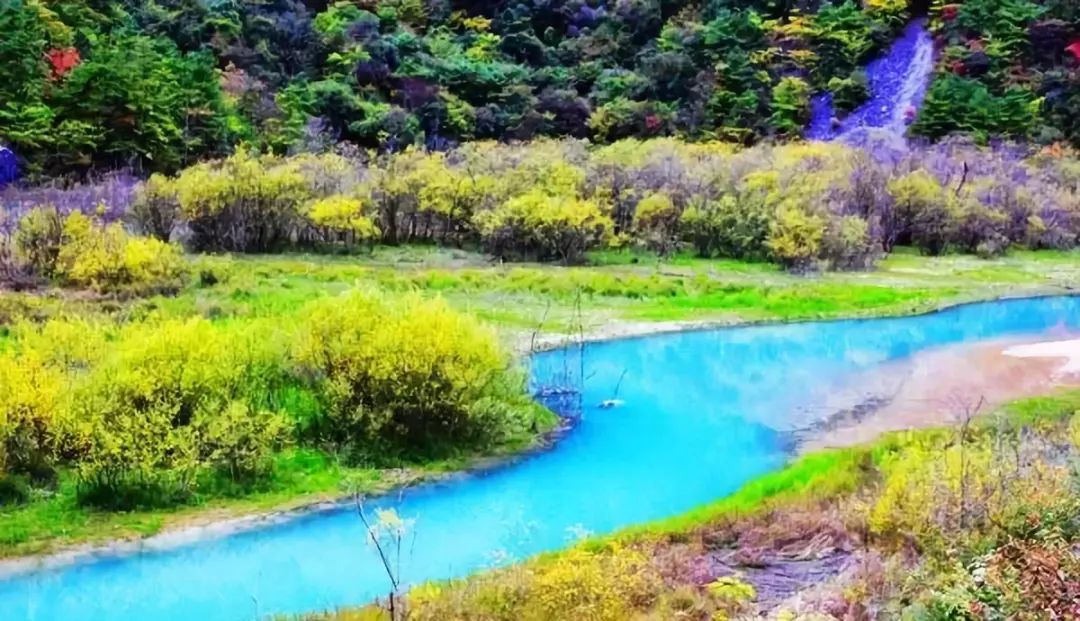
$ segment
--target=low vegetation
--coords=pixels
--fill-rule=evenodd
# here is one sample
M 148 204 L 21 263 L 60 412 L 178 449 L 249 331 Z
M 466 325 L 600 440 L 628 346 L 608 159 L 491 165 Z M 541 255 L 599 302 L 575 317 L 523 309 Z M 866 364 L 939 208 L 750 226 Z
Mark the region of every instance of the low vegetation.
M 567 336 L 656 320 L 757 321 L 912 313 L 954 302 L 1007 295 L 1060 292 L 1080 282 L 1075 253 L 1021 252 L 990 261 L 964 256 L 924 257 L 909 251 L 895 252 L 871 274 L 839 272 L 807 280 L 769 264 L 698 258 L 691 253 L 666 257 L 623 250 L 589 254 L 592 267 L 492 266 L 483 255 L 433 247 L 376 247 L 371 254 L 340 257 L 301 255 L 181 256 L 190 278 L 177 293 L 140 297 L 88 294 L 59 289 L 4 293 L 0 310 L 4 325 L 0 371 L 5 407 L 3 502 L 0 508 L 0 556 L 47 550 L 72 543 L 148 534 L 205 517 L 281 508 L 338 496 L 353 489 L 373 491 L 468 464 L 471 455 L 522 449 L 555 422 L 526 401 L 522 376 L 508 356 L 561 333 Z M 412 378 L 408 386 L 389 379 Z

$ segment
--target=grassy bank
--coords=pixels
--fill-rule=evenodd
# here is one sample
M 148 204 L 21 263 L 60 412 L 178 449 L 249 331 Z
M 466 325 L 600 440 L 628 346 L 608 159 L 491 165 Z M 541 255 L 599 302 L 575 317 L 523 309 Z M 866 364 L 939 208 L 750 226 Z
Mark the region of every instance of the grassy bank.
M 40 325 L 48 321 L 86 321 L 108 341 L 128 329 L 198 319 L 221 331 L 244 330 L 253 325 L 288 325 L 313 302 L 351 291 L 377 289 L 393 300 L 417 292 L 422 298 L 441 297 L 453 308 L 495 327 L 506 347 L 519 349 L 533 332 L 548 334 L 591 332 L 605 327 L 666 322 L 791 320 L 914 313 L 953 303 L 1009 295 L 1064 292 L 1080 283 L 1080 263 L 1074 253 L 1019 253 L 989 261 L 961 256 L 930 258 L 911 253 L 893 253 L 874 272 L 792 276 L 771 265 L 677 256 L 660 261 L 654 255 L 626 252 L 594 253 L 589 266 L 567 268 L 531 265 L 496 266 L 479 254 L 426 247 L 379 248 L 369 255 L 332 257 L 301 255 L 247 256 L 189 256 L 191 282 L 174 295 L 127 299 L 54 291 L 4 294 L 1 299 L 7 346 L 18 340 L 16 325 Z M 163 507 L 132 507 L 119 512 L 97 509 L 79 502 L 75 473 L 65 470 L 53 486 L 32 493 L 24 503 L 0 505 L 0 555 L 8 556 L 46 551 L 73 544 L 153 534 L 165 529 L 241 514 L 280 509 L 334 497 L 353 489 L 370 492 L 467 465 L 482 453 L 504 454 L 527 446 L 536 436 L 526 432 L 480 450 L 462 449 L 449 458 L 400 460 L 392 466 L 359 464 L 324 446 L 292 446 L 276 452 L 267 472 L 256 485 L 236 486 L 206 475 L 184 502 Z M 837 484 L 834 462 L 853 464 L 853 455 L 839 454 L 808 461 L 800 470 L 786 471 L 762 482 L 757 493 L 812 486 L 821 478 Z M 723 502 L 756 505 L 760 499 L 742 495 Z
M 216 322 L 291 314 L 314 298 L 337 294 L 357 286 L 376 286 L 394 292 L 414 291 L 443 297 L 456 308 L 478 316 L 508 334 L 528 332 L 572 332 L 609 322 L 794 320 L 908 314 L 958 302 L 1007 296 L 1065 292 L 1080 286 L 1080 253 L 1015 251 L 1007 257 L 987 261 L 966 255 L 927 257 L 900 249 L 870 272 L 837 272 L 806 276 L 792 275 L 773 265 L 680 255 L 661 260 L 654 255 L 627 251 L 594 252 L 589 266 L 569 267 L 527 264 L 499 265 L 473 252 L 429 247 L 377 247 L 371 254 L 338 257 L 315 255 L 203 255 L 190 258 L 196 281 L 175 295 L 126 301 L 58 291 L 47 293 L 8 293 L 3 296 L 0 318 L 31 317 L 37 319 L 66 314 L 99 315 L 118 321 L 201 316 Z
M 1018 401 L 962 427 L 922 430 L 888 435 L 868 446 L 809 454 L 778 472 L 755 479 L 733 495 L 680 516 L 586 541 L 565 551 L 546 554 L 520 564 L 455 581 L 415 587 L 398 606 L 399 618 L 414 620 L 606 619 L 614 620 L 767 618 L 774 619 L 889 618 L 922 619 L 1069 618 L 1077 612 L 1075 595 L 1080 587 L 1078 465 L 1080 461 L 1080 391 Z M 375 606 L 309 618 L 342 621 L 390 619 L 385 609 Z

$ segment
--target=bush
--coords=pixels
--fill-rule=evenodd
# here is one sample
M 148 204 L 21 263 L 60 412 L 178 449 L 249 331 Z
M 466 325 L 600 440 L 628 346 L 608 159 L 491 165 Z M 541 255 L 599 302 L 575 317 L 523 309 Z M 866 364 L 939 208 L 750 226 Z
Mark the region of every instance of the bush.
M 535 190 L 509 200 L 492 210 L 479 213 L 475 221 L 483 242 L 489 252 L 500 258 L 546 260 L 556 259 L 566 264 L 582 262 L 586 251 L 608 241 L 613 227 L 611 219 L 603 213 L 597 202 L 559 195 L 552 196 Z
M 876 254 L 876 245 L 871 237 L 868 222 L 860 216 L 850 215 L 831 220 L 828 224 L 822 241 L 821 258 L 827 261 L 830 267 L 837 270 L 855 270 L 868 268 L 873 262 Z
M 698 254 L 703 257 L 719 256 L 744 259 L 759 259 L 765 256 L 771 218 L 768 212 L 752 201 L 740 201 L 729 195 L 699 206 L 691 206 L 684 211 L 681 217 L 680 227 L 684 234 L 693 244 Z
M 894 200 L 901 231 L 900 240 L 906 239 L 922 248 L 932 255 L 941 254 L 952 237 L 957 213 L 957 205 L 954 196 L 947 191 L 935 177 L 922 169 L 891 180 L 888 184 L 888 191 Z
M 268 410 L 254 410 L 244 401 L 232 401 L 221 410 L 202 410 L 191 422 L 200 463 L 219 470 L 236 482 L 251 483 L 268 473 L 272 466 L 271 457 L 291 429 L 289 422 L 282 414 Z
M 313 195 L 296 165 L 274 157 L 257 158 L 239 153 L 223 161 L 199 164 L 183 171 L 175 180 L 179 209 L 190 229 L 192 246 L 199 250 L 218 250 L 244 252 L 265 252 L 281 248 L 299 236 L 301 225 L 301 209 Z
M 118 223 L 104 226 L 75 211 L 64 220 L 62 242 L 56 261 L 55 274 L 64 283 L 81 287 L 88 287 L 101 292 L 133 292 L 138 293 L 175 291 L 181 287 L 187 272 L 187 267 L 177 248 L 154 238 L 130 237 Z
M 84 427 L 86 454 L 77 463 L 80 480 L 80 498 L 87 503 L 117 508 L 182 502 L 192 496 L 199 471 L 209 468 L 221 468 L 243 480 L 260 473 L 284 427 L 280 417 L 265 413 L 274 410 L 274 396 L 286 381 L 281 352 L 272 336 L 260 330 L 216 327 L 204 320 L 141 325 L 125 330 L 104 358 L 87 375 L 74 396 L 75 416 Z
M 634 230 L 644 242 L 647 247 L 663 254 L 669 253 L 673 248 L 680 215 L 678 210 L 672 201 L 666 194 L 654 193 L 647 196 L 637 203 L 634 215 Z
M 482 575 L 470 581 L 453 582 L 448 585 L 427 585 L 413 590 L 408 594 L 409 617 L 422 621 L 468 618 L 480 621 L 501 621 L 511 619 L 526 621 L 543 621 L 551 619 L 587 619 L 595 621 L 618 621 L 635 617 L 635 613 L 648 611 L 662 589 L 662 581 L 646 555 L 639 551 L 613 545 L 596 552 L 573 548 L 549 560 L 534 561 L 524 565 Z
M 787 207 L 780 210 L 771 225 L 767 244 L 775 259 L 786 268 L 798 271 L 803 271 L 813 268 L 815 259 L 819 256 L 824 233 L 824 223 L 820 217 L 793 207 Z
M 55 273 L 63 235 L 64 219 L 56 208 L 47 206 L 32 208 L 19 220 L 15 235 L 16 258 L 36 273 L 50 278 Z
M 175 183 L 169 178 L 159 174 L 154 174 L 141 185 L 129 212 L 129 218 L 139 232 L 165 242 L 169 241 L 172 233 L 179 220 L 179 208 Z
M 524 390 L 523 377 L 513 369 L 510 357 L 501 350 L 493 333 L 468 317 L 451 310 L 444 302 L 407 298 L 393 302 L 374 293 L 356 292 L 337 298 L 313 303 L 301 317 L 301 327 L 292 349 L 293 364 L 300 375 L 308 379 L 321 404 L 321 416 L 307 432 L 344 450 L 355 460 L 385 458 L 394 454 L 410 457 L 430 456 L 454 448 L 483 445 L 529 429 L 535 412 Z
M 361 199 L 339 195 L 336 195 L 314 201 L 308 209 L 307 218 L 313 226 L 323 229 L 322 239 L 329 242 L 338 242 L 350 245 L 371 241 L 378 237 L 380 231 L 374 221 L 366 213 L 365 204 Z
M 65 423 L 64 418 L 67 396 L 65 378 L 58 370 L 49 366 L 37 355 L 14 356 L 0 354 L 0 479 L 15 476 L 26 476 L 39 482 L 52 480 L 65 447 Z

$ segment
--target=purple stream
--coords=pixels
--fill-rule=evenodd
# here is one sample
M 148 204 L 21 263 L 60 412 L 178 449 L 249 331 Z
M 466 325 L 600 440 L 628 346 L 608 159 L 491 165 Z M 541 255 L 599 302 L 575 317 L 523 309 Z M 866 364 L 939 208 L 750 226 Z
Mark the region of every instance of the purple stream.
M 866 66 L 870 95 L 868 100 L 842 120 L 835 119 L 832 93 L 822 93 L 813 98 L 811 104 L 811 120 L 805 135 L 807 139 L 825 141 L 837 139 L 852 142 L 861 142 L 860 137 L 868 130 L 879 130 L 902 139 L 924 98 L 934 66 L 934 45 L 923 18 L 910 23 L 885 53 Z

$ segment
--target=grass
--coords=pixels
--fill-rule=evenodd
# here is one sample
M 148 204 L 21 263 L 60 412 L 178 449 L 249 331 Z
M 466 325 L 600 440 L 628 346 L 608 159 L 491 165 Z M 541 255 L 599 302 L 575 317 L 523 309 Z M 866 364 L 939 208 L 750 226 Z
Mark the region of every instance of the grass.
M 736 322 L 914 314 L 952 303 L 1011 295 L 1064 292 L 1080 284 L 1080 252 L 1017 253 L 991 262 L 964 255 L 930 258 L 903 251 L 892 254 L 873 272 L 793 276 L 767 264 L 702 259 L 684 254 L 660 261 L 653 255 L 623 251 L 593 253 L 590 266 L 491 265 L 484 257 L 463 251 L 421 247 L 377 248 L 372 254 L 359 256 L 274 255 L 270 256 L 192 256 L 194 283 L 175 296 L 117 300 L 58 291 L 35 294 L 7 293 L 0 297 L 0 322 L 75 314 L 122 322 L 200 316 L 223 322 L 286 316 L 318 297 L 332 296 L 358 286 L 443 296 L 453 305 L 498 326 L 509 342 L 535 331 L 569 334 L 580 324 L 586 331 L 620 322 L 691 321 Z M 0 508 L 0 555 L 7 556 L 45 551 L 76 543 L 152 534 L 170 527 L 224 516 L 286 508 L 338 496 L 350 485 L 371 493 L 410 478 L 427 476 L 465 465 L 472 458 L 415 467 L 403 474 L 339 468 L 332 460 L 295 453 L 280 459 L 272 482 L 264 488 L 239 496 L 216 497 L 173 509 L 120 514 L 95 512 L 75 505 L 69 482 L 55 494 L 16 508 Z M 866 454 L 856 450 L 808 457 L 717 504 L 671 522 L 669 529 L 757 506 L 764 500 L 806 490 L 823 493 L 847 488 Z M 521 446 L 501 447 L 503 453 Z
M 294 312 L 313 298 L 336 294 L 358 285 L 439 295 L 458 308 L 474 314 L 515 336 L 536 331 L 567 333 L 618 322 L 692 321 L 780 321 L 911 314 L 953 303 L 1014 295 L 1068 292 L 1080 284 L 1080 253 L 1045 253 L 1017 252 L 1005 258 L 987 261 L 968 256 L 924 257 L 903 250 L 884 259 L 876 271 L 798 276 L 784 273 L 773 265 L 679 255 L 662 261 L 641 252 L 609 251 L 591 254 L 594 265 L 571 267 L 540 265 L 492 265 L 478 254 L 427 247 L 378 248 L 371 255 L 351 256 L 282 255 L 262 256 L 202 256 L 193 259 L 195 271 L 211 284 L 196 285 L 173 297 L 159 297 L 122 303 L 60 298 L 21 301 L 38 316 L 61 312 L 101 312 L 124 319 L 152 316 L 203 316 L 218 320 L 276 316 Z

